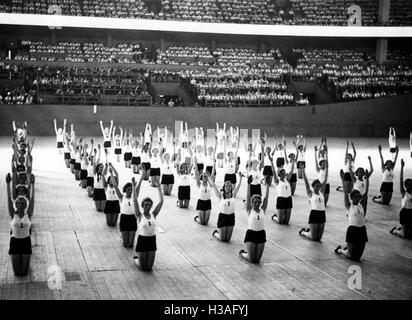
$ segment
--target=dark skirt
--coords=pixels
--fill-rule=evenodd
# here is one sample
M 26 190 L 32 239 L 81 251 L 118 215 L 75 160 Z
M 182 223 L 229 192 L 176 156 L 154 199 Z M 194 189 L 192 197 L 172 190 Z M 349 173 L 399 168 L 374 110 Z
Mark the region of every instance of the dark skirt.
M 236 174 L 225 174 L 224 178 L 224 182 L 229 181 L 233 184 L 236 184 L 237 182 Z
M 347 230 L 346 237 L 346 242 L 349 243 L 357 243 L 362 242 L 360 243 L 367 242 L 368 242 L 367 231 L 366 233 L 366 228 L 364 225 L 363 227 L 349 226 Z
M 179 186 L 178 189 L 178 200 L 190 200 L 190 186 Z
M 131 161 L 132 159 L 132 154 L 131 152 L 127 152 L 125 153 L 124 154 L 124 161 Z
M 96 201 L 102 201 L 106 200 L 106 197 L 105 190 L 100 188 L 94 188 L 93 193 L 93 200 Z
M 412 226 L 412 209 L 410 209 L 402 208 L 402 209 L 400 212 L 400 218 L 399 220 L 401 225 L 408 225 Z
M 103 148 L 110 148 L 111 146 L 111 141 L 105 141 L 103 146 L 105 147 Z
M 70 159 L 70 164 L 74 166 L 75 162 L 75 159 L 70 158 L 72 159 Z
M 161 184 L 166 185 L 170 185 L 174 184 L 175 180 L 174 182 L 174 175 L 172 174 L 163 174 L 161 180 Z
M 271 166 L 264 166 L 263 173 L 264 176 L 273 176 L 273 171 Z
M 148 174 L 152 177 L 155 176 L 159 176 L 161 175 L 160 168 L 151 168 L 150 170 L 150 174 Z
M 28 237 L 21 239 L 20 239 L 13 237 L 10 238 L 9 254 L 12 255 L 21 255 L 19 254 L 26 255 L 31 255 L 32 253 L 31 239 L 29 235 Z
M 255 184 L 250 184 L 250 197 L 251 197 L 256 194 L 260 195 L 260 196 L 262 195 L 261 188 L 261 184 L 253 185 Z
M 136 231 L 137 229 L 137 220 L 134 214 L 131 215 L 121 214 L 120 217 L 120 221 L 119 226 L 120 232 L 132 231 Z
M 196 207 L 197 212 L 198 211 L 206 211 L 211 210 L 211 200 L 202 200 L 198 199 Z
M 57 148 L 63 148 L 63 142 L 57 142 Z
M 328 182 L 325 186 L 325 189 L 324 194 L 327 195 L 325 194 L 330 194 L 330 185 Z
M 266 241 L 266 234 L 265 230 L 257 231 L 255 231 L 248 229 L 245 236 L 244 241 L 244 243 L 249 242 L 256 243 L 265 243 Z
M 309 215 L 309 219 L 308 223 L 311 224 L 321 224 L 326 222 L 326 216 L 325 211 L 317 210 L 311 210 L 310 214 Z
M 297 164 L 297 168 L 300 169 L 306 168 L 306 164 L 305 161 L 298 161 Z
M 115 148 L 115 152 L 113 152 L 117 155 L 123 154 L 122 153 L 122 149 L 120 148 Z
M 157 250 L 156 239 L 156 235 L 150 236 L 145 236 L 139 235 L 138 237 L 136 246 L 135 251 L 138 252 L 142 252 L 155 251 Z
M 291 176 L 289 183 L 290 181 L 290 183 L 295 182 L 297 182 L 297 174 L 295 173 L 294 172 Z
M 106 201 L 104 211 L 105 214 L 119 214 L 120 212 L 120 205 L 118 200 L 113 200 L 115 201 Z
M 150 170 L 151 166 L 150 162 L 144 162 L 140 165 L 142 165 L 142 169 L 148 171 L 146 170 Z
M 382 182 L 380 189 L 380 192 L 393 192 L 393 182 Z
M 217 225 L 218 228 L 221 228 L 235 225 L 235 214 L 228 214 L 230 215 L 219 213 Z
M 199 172 L 203 170 L 204 168 L 204 164 L 202 163 L 198 163 L 197 166 L 197 168 Z
M 280 157 L 276 159 L 276 167 L 279 167 L 277 168 L 284 166 L 285 162 L 285 159 L 282 157 L 281 159 Z
M 94 187 L 94 177 L 87 177 L 86 182 L 86 186 L 89 187 Z
M 293 208 L 292 201 L 292 197 L 286 197 L 288 198 L 282 197 L 277 197 L 276 205 L 276 209 L 289 209 Z
M 87 178 L 87 170 L 81 170 L 80 173 L 80 179 L 82 180 L 86 180 Z
M 66 152 L 64 154 L 64 159 L 66 160 L 70 160 L 71 158 L 70 153 Z
M 74 165 L 74 170 L 81 170 L 81 164 L 77 162 L 75 162 Z
M 213 166 L 206 166 L 206 172 L 210 174 L 211 176 L 213 171 Z
M 344 181 L 347 182 L 352 182 L 352 180 L 351 176 L 349 172 L 345 172 L 344 175 Z
M 132 161 L 131 164 L 134 165 L 140 165 L 141 163 L 141 158 L 139 157 L 132 157 Z

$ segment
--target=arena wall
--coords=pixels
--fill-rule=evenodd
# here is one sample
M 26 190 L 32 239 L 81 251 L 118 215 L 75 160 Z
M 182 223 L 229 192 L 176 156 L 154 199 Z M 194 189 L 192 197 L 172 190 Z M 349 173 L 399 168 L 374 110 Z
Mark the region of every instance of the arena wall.
M 389 125 L 396 127 L 398 137 L 409 137 L 409 133 L 412 129 L 412 95 L 402 96 L 334 104 L 299 107 L 249 108 L 207 108 L 185 107 L 109 107 L 97 106 L 97 114 L 93 113 L 93 106 L 41 105 L 0 105 L 0 135 L 11 135 L 11 120 L 21 121 L 26 120 L 30 123 L 30 134 L 37 136 L 54 135 L 53 122 L 54 117 L 61 123 L 64 118 L 68 118 L 68 123 L 74 123 L 77 135 L 101 135 L 97 121 L 102 120 L 106 122 L 113 119 L 118 126 L 135 128 L 135 132 L 143 130 L 146 122 L 150 122 L 154 126 L 167 126 L 174 129 L 175 121 L 180 120 L 187 121 L 190 127 L 200 126 L 211 129 L 215 128 L 215 122 L 223 123 L 245 129 L 259 128 L 266 131 L 268 135 L 295 135 L 299 133 L 309 136 L 350 137 L 354 136 L 367 137 L 382 137 L 387 136 Z

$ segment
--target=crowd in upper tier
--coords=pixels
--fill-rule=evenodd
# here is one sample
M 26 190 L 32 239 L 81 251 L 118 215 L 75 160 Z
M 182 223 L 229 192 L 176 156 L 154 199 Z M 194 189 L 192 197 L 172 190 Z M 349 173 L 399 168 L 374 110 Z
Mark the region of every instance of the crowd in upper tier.
M 378 0 L 359 0 L 355 3 L 351 0 L 292 0 L 288 1 L 260 0 L 161 0 L 154 1 L 136 0 L 44 0 L 40 1 L 34 0 L 6 0 L 0 6 L 0 11 L 5 12 L 39 14 L 58 14 L 78 16 L 84 16 L 150 19 L 207 22 L 258 24 L 319 25 L 347 25 L 351 14 L 347 12 L 350 6 L 355 4 L 361 7 L 362 25 L 378 25 Z M 412 7 L 409 0 L 391 1 L 390 10 L 390 17 L 387 24 L 394 25 L 412 25 Z
M 38 94 L 70 96 L 70 101 L 77 95 L 81 97 L 79 102 L 101 103 L 101 96 L 136 97 L 150 100 L 150 82 L 168 82 L 179 83 L 185 87 L 192 96 L 194 101 L 203 106 L 226 106 L 267 105 L 284 106 L 309 104 L 309 100 L 294 88 L 293 81 L 315 82 L 324 88 L 329 94 L 332 101 L 341 101 L 377 98 L 386 96 L 407 94 L 411 92 L 412 77 L 411 58 L 411 51 L 389 50 L 389 63 L 379 65 L 374 62 L 375 57 L 370 49 L 295 48 L 283 49 L 285 57 L 280 49 L 272 48 L 258 50 L 254 48 L 225 47 L 221 46 L 211 49 L 204 45 L 171 45 L 165 49 L 148 49 L 141 43 L 118 42 L 111 47 L 99 42 L 60 42 L 51 44 L 36 40 L 24 40 L 12 60 L 16 63 L 4 62 L 0 68 L 0 79 L 23 79 L 29 77 Z M 35 61 L 51 63 L 64 62 L 80 62 L 74 67 L 50 65 L 39 67 L 29 65 Z M 13 95 L 14 90 L 9 90 L 1 96 Z M 115 63 L 110 65 L 96 65 L 107 62 Z M 2 59 L 6 58 L 6 50 L 3 50 Z M 14 94 L 22 100 L 23 94 Z M 81 65 L 86 62 L 93 64 Z M 25 63 L 24 67 L 18 63 Z

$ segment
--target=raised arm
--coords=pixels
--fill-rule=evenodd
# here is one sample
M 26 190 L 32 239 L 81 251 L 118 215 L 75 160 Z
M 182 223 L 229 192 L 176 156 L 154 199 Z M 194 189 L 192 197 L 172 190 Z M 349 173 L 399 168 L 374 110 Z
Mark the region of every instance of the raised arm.
M 325 143 L 324 147 L 325 151 L 325 178 L 322 185 L 321 190 L 323 194 L 325 193 L 325 189 L 327 184 L 329 171 L 329 164 L 328 155 L 328 151 L 326 143 Z
M 243 176 L 239 171 L 239 182 L 236 187 L 233 193 L 233 198 L 235 198 L 240 188 L 242 182 Z
M 343 188 L 344 200 L 344 204 L 346 209 L 348 210 L 350 207 L 349 193 L 348 195 L 346 184 L 344 182 L 344 173 L 342 169 L 340 171 L 340 175 L 342 183 Z
M 308 197 L 310 198 L 312 197 L 312 193 L 309 182 L 308 181 L 304 167 L 302 170 L 304 182 L 305 182 L 305 185 Z
M 54 124 L 55 134 L 58 135 L 57 121 L 58 120 L 54 119 Z
M 200 181 L 199 173 L 197 165 L 197 160 L 195 156 L 195 163 L 194 167 L 195 169 L 195 173 L 196 183 L 198 187 L 199 188 L 201 184 Z
M 138 198 L 140 191 L 141 184 L 143 180 L 143 176 L 142 174 L 139 181 L 137 185 L 135 178 L 134 177 L 132 178 L 133 192 L 133 198 L 135 210 L 135 215 L 138 220 L 139 221 L 140 221 L 141 213 L 138 201 Z
M 246 210 L 248 215 L 249 215 L 251 210 L 252 210 L 251 200 L 250 193 L 250 185 L 248 182 L 247 186 L 246 195 Z
M 346 145 L 345 156 L 344 163 L 346 166 L 348 159 L 348 154 L 349 146 L 349 142 L 348 140 Z
M 214 182 L 214 179 L 208 179 L 210 185 L 215 192 L 215 193 L 220 200 L 222 197 L 222 196 L 220 192 L 216 186 Z
M 291 168 L 289 172 L 287 173 L 286 180 L 289 181 L 290 181 L 290 180 L 292 176 L 296 161 L 297 160 L 293 160 L 291 164 Z
M 403 159 L 401 159 L 401 163 L 400 176 L 400 190 L 402 197 L 402 199 L 405 195 L 406 191 L 404 187 L 404 169 L 405 163 Z
M 383 172 L 385 170 L 384 161 L 382 153 L 382 146 L 380 145 L 379 144 L 378 148 L 380 156 L 381 164 L 381 168 Z
M 8 208 L 9 214 L 12 218 L 13 216 L 15 211 L 14 210 L 12 197 L 11 190 L 10 181 L 11 183 L 11 178 L 10 174 L 6 174 L 7 194 Z
M 276 169 L 273 163 L 273 158 L 271 155 L 269 158 L 271 165 L 273 173 L 273 178 L 276 185 L 280 182 L 279 181 Z
M 111 136 L 112 132 L 113 132 L 113 127 L 114 123 L 112 119 L 110 122 L 109 136 Z
M 101 131 L 104 138 L 105 135 L 104 129 L 103 122 L 101 119 L 99 123 L 100 123 Z M 71 132 L 73 132 L 73 123 L 71 127 Z
M 158 189 L 159 201 L 159 202 L 155 208 L 152 213 L 156 219 L 157 216 L 160 212 L 163 205 L 164 199 L 164 198 L 161 186 L 162 185 L 158 184 L 157 189 Z
M 67 119 L 65 118 L 63 122 L 63 136 L 65 136 L 67 127 Z
M 268 205 L 269 191 L 269 185 L 266 180 L 266 188 L 265 195 L 263 199 L 262 205 L 261 207 L 263 211 L 266 211 Z
M 395 167 L 397 160 L 399 152 L 399 149 L 397 145 L 396 147 L 396 151 L 395 158 L 393 164 L 394 169 Z
M 123 198 L 123 195 L 118 186 L 118 179 L 113 174 L 113 167 L 110 167 L 109 170 L 110 175 L 111 179 L 111 181 L 115 189 L 117 195 L 120 200 L 124 199 Z
M 373 171 L 373 164 L 372 166 L 371 156 L 368 156 L 369 166 L 370 168 L 369 173 L 369 177 L 372 175 Z
M 321 171 L 320 170 L 318 162 L 318 150 L 317 146 L 314 147 L 315 153 L 315 167 L 317 172 Z
M 33 184 L 31 188 L 30 187 L 30 191 L 29 206 L 27 212 L 29 219 L 32 217 L 34 211 L 35 195 L 34 180 L 33 182 L 29 182 Z
M 355 147 L 353 142 L 351 142 L 352 147 L 353 151 L 353 162 L 355 162 L 356 156 L 357 155 Z

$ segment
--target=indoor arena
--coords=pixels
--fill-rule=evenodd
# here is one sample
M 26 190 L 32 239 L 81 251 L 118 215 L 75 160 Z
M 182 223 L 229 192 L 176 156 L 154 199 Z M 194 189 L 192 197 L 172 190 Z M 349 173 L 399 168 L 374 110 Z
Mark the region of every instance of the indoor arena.
M 409 0 L 307 0 L 204 0 L 54 0 L 38 1 L 0 0 L 0 300 L 411 300 L 412 296 L 412 50 L 408 45 L 412 36 L 412 6 Z

